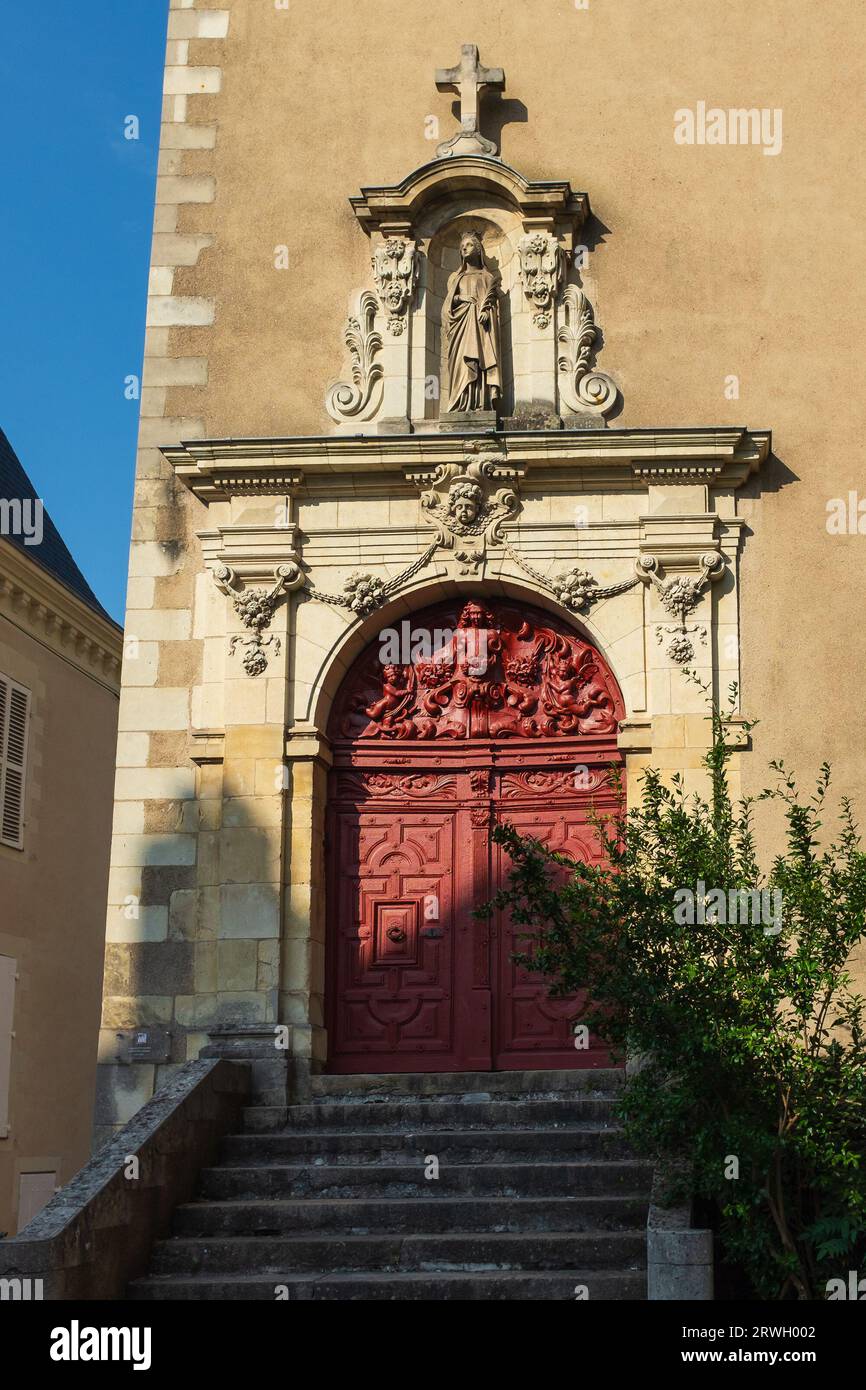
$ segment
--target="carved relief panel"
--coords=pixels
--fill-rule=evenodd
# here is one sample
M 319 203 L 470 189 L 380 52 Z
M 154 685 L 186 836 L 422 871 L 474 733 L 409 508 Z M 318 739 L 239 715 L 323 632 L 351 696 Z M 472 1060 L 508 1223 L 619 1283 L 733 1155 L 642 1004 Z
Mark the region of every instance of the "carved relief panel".
M 387 741 L 557 737 L 579 734 L 613 734 L 624 712 L 613 681 L 595 650 L 551 616 L 522 611 L 507 605 L 470 601 L 460 606 L 447 605 L 412 620 L 420 636 L 414 659 L 382 662 L 380 649 L 370 652 L 337 702 L 332 721 L 332 737 Z

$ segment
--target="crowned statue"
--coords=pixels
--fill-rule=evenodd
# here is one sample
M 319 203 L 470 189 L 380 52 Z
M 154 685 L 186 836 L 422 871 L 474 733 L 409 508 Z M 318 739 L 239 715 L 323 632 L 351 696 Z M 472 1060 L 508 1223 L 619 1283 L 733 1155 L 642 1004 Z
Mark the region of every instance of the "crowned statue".
M 460 245 L 461 265 L 450 277 L 443 311 L 447 337 L 449 387 L 447 412 L 491 411 L 496 409 L 501 393 L 501 357 L 499 311 L 499 275 L 486 265 L 480 234 L 474 230 L 463 235 Z

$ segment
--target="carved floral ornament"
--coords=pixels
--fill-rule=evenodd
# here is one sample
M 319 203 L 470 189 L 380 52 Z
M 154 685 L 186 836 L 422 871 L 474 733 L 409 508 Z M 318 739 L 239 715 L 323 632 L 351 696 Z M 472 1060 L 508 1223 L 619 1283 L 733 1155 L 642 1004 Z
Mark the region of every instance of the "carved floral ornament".
M 699 557 L 699 577 L 681 576 L 663 582 L 658 575 L 658 560 L 652 556 L 643 556 L 637 561 L 639 573 L 647 575 L 655 587 L 665 611 L 678 620 L 678 625 L 660 624 L 656 625 L 656 641 L 660 644 L 666 635 L 671 638 L 666 650 L 669 657 L 678 665 L 684 665 L 694 658 L 695 650 L 692 636 L 697 637 L 703 645 L 707 641 L 706 627 L 701 624 L 687 624 L 686 618 L 696 607 L 702 594 L 709 584 L 721 578 L 725 571 L 725 557 L 718 552 L 707 552 Z
M 231 567 L 224 565 L 216 567 L 212 572 L 217 587 L 231 599 L 235 612 L 251 635 L 247 637 L 236 634 L 229 639 L 229 655 L 234 655 L 239 647 L 245 648 L 242 663 L 249 676 L 259 676 L 266 670 L 268 663 L 267 649 L 271 648 L 273 655 L 279 655 L 281 648 L 280 638 L 272 634 L 263 636 L 273 619 L 278 603 L 285 594 L 304 585 L 304 574 L 294 561 L 277 566 L 274 572 L 275 584 L 270 590 L 258 587 L 246 588 L 237 593 L 239 577 Z

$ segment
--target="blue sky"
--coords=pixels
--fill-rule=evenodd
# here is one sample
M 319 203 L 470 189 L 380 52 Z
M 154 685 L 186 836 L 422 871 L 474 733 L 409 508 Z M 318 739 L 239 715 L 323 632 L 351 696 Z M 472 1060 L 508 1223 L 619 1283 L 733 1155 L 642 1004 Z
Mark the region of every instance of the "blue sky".
M 138 403 L 124 398 L 124 377 L 141 373 L 147 281 L 158 143 L 167 5 L 164 0 L 107 0 L 91 5 L 49 0 L 36 19 L 31 5 L 6 6 L 0 50 L 0 129 L 2 133 L 3 211 L 0 221 L 0 423 L 84 574 L 111 615 L 122 622 L 133 484 Z M 124 139 L 124 120 L 130 114 L 140 118 L 140 140 Z

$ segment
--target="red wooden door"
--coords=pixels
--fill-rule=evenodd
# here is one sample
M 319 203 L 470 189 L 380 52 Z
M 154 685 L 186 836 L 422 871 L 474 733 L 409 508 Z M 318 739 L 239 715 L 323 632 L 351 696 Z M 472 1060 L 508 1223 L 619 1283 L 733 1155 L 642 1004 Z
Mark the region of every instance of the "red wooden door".
M 489 833 L 497 817 L 578 858 L 593 858 L 599 853 L 588 818 L 591 803 L 611 802 L 605 765 L 616 758 L 615 731 L 622 704 L 612 677 L 591 647 L 547 615 L 499 607 L 494 613 L 472 604 L 435 610 L 412 621 L 421 631 L 458 632 L 468 608 L 475 611 L 475 631 L 467 659 L 454 641 L 437 662 L 383 668 L 375 650 L 363 654 L 335 701 L 331 730 L 336 759 L 330 785 L 327 845 L 329 876 L 327 1014 L 330 1070 L 346 1072 L 510 1069 L 606 1065 L 608 1056 L 594 1040 L 588 1050 L 574 1047 L 573 1029 L 583 998 L 551 1000 L 545 981 L 514 964 L 513 952 L 526 948 L 502 914 L 480 920 L 472 912 L 504 881 L 508 861 Z M 486 662 L 479 663 L 478 613 L 482 615 Z
M 485 928 L 472 915 L 472 906 L 488 897 L 488 830 L 471 825 L 467 774 L 357 772 L 332 774 L 328 845 L 330 867 L 329 922 L 329 1033 L 332 1071 L 396 1071 L 486 1069 L 491 1065 L 490 974 Z
M 531 944 L 520 927 L 513 924 L 507 914 L 498 911 L 494 926 L 497 944 L 497 975 L 494 1067 L 503 1070 L 543 1068 L 595 1067 L 610 1065 L 609 1053 L 599 1039 L 574 1030 L 582 1017 L 586 994 L 551 998 L 547 979 L 514 962 L 514 954 L 530 952 Z M 537 770 L 536 774 L 506 776 L 500 814 L 523 834 L 537 839 L 550 849 L 588 863 L 601 862 L 600 846 L 587 816 L 587 787 L 580 798 L 573 796 L 575 775 Z M 592 800 L 599 810 L 612 809 L 612 799 L 601 769 L 589 774 L 581 766 L 580 780 L 597 779 L 597 791 Z M 502 846 L 492 844 L 493 878 L 498 887 L 507 883 L 510 860 Z M 549 791 L 544 803 L 538 797 L 543 786 Z

